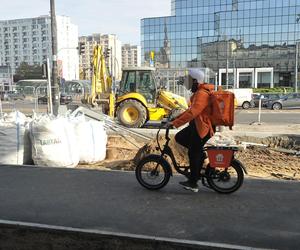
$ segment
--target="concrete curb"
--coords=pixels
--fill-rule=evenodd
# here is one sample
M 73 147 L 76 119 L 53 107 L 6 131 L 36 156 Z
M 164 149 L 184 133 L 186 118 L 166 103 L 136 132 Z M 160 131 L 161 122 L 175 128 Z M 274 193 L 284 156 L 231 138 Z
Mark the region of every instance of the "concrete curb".
M 91 230 L 49 225 L 41 224 L 29 223 L 14 221 L 0 220 L 0 230 L 1 244 L 0 249 L 34 249 L 45 250 L 52 249 L 59 250 L 70 249 L 74 250 L 85 249 L 93 250 L 100 249 L 108 250 L 112 249 L 133 250 L 183 250 L 206 249 L 210 250 L 217 249 L 241 249 L 245 250 L 256 249 L 262 249 L 260 248 L 253 248 L 245 246 L 196 241 L 182 240 L 167 238 L 131 234 L 102 231 L 100 230 Z

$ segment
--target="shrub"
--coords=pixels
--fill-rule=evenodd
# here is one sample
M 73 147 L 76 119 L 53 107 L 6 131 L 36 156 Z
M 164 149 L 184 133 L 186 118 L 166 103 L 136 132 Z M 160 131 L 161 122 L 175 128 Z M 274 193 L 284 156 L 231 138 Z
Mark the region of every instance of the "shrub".
M 294 92 L 294 88 L 290 87 L 278 87 L 274 88 L 254 88 L 253 91 L 255 93 L 289 93 Z

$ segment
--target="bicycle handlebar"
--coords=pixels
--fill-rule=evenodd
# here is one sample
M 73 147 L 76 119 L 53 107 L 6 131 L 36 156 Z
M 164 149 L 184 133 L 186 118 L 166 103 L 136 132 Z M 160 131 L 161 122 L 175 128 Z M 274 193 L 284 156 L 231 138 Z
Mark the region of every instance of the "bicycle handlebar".
M 166 122 L 161 122 L 161 126 L 160 126 L 158 131 L 157 134 L 156 139 L 159 150 L 162 151 L 162 149 L 159 142 L 159 135 L 162 128 L 165 128 L 166 132 L 165 133 L 165 139 L 168 141 L 170 141 L 171 138 L 169 136 L 170 128 L 169 126 L 165 126 L 166 124 Z
M 169 135 L 170 127 L 168 127 L 170 126 L 166 127 L 166 132 L 165 136 L 166 140 L 170 140 Z

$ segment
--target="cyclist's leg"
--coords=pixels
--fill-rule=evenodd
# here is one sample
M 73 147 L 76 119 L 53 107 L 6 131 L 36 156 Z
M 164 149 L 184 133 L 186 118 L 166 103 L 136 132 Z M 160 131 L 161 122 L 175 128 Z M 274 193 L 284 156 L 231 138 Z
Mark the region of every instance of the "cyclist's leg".
M 191 135 L 191 129 L 190 125 L 186 127 L 178 132 L 175 136 L 175 138 L 176 142 L 183 146 L 187 148 L 189 148 Z
M 190 141 L 190 145 L 188 154 L 190 162 L 190 166 L 191 172 L 190 179 L 189 179 L 192 184 L 196 184 L 199 179 L 199 174 L 204 162 L 205 158 L 205 154 L 203 149 L 205 144 L 209 140 L 210 136 L 208 135 L 202 139 L 198 134 L 197 132 L 196 132 L 193 137 Z

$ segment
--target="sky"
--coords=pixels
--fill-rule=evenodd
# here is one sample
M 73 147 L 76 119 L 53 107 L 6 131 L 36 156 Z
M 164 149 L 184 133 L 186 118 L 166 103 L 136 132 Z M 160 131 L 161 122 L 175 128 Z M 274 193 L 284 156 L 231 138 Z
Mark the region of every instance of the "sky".
M 123 43 L 140 44 L 140 19 L 148 17 L 167 16 L 171 14 L 171 0 L 83 0 L 79 1 L 73 0 L 56 0 L 56 14 L 70 16 L 73 23 L 79 26 L 79 35 L 89 35 L 93 33 L 116 34 Z M 50 10 L 50 0 L 15 0 L 5 1 L 1 1 L 0 16 L 0 20 L 15 19 L 33 17 L 49 14 Z

